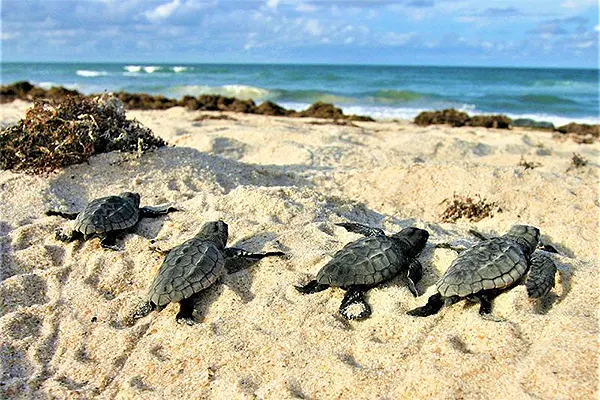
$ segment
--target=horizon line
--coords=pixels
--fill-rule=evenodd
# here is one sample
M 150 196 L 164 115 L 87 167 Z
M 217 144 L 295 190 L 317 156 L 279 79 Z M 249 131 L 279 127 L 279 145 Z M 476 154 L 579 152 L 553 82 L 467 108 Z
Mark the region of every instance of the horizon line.
M 392 64 L 384 63 L 380 64 L 376 63 L 371 64 L 351 63 L 338 63 L 332 62 L 326 63 L 304 62 L 199 62 L 195 62 L 183 61 L 179 62 L 149 61 L 87 61 L 41 60 L 37 61 L 9 60 L 0 60 L 0 64 L 16 64 L 20 63 L 37 64 L 116 64 L 135 65 L 139 64 L 154 65 L 251 65 L 264 66 L 271 65 L 292 66 L 296 65 L 309 66 L 341 66 L 364 67 L 422 67 L 445 68 L 490 68 L 525 69 L 567 69 L 590 70 L 600 71 L 600 66 L 593 67 L 577 66 L 556 66 L 508 65 L 466 65 L 444 64 Z

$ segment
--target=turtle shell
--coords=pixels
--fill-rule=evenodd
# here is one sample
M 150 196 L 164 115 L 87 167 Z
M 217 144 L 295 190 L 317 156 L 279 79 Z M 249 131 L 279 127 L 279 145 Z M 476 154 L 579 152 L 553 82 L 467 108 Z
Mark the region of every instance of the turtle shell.
M 477 293 L 483 290 L 506 288 L 519 280 L 528 270 L 528 258 L 522 249 L 515 241 L 504 238 L 494 238 L 477 244 L 461 253 L 452 263 L 448 269 L 436 284 L 438 292 L 445 297 L 457 296 L 464 297 Z
M 127 229 L 135 225 L 139 219 L 139 208 L 131 201 L 125 198 L 118 196 L 108 196 L 91 201 L 81 213 L 76 217 L 74 230 L 79 231 L 87 237 L 96 234 L 101 234 L 113 231 Z
M 316 279 L 318 283 L 336 287 L 347 287 L 353 285 L 374 285 L 392 278 L 408 265 L 409 260 L 400 253 L 393 240 L 385 236 L 376 236 L 363 238 L 348 244 L 336 253 L 333 257 L 318 273 Z
M 149 301 L 160 307 L 172 302 L 178 302 L 195 294 L 209 287 L 216 282 L 225 270 L 225 260 L 222 253 L 213 242 L 198 238 L 192 238 L 171 250 L 163 262 L 149 290 Z

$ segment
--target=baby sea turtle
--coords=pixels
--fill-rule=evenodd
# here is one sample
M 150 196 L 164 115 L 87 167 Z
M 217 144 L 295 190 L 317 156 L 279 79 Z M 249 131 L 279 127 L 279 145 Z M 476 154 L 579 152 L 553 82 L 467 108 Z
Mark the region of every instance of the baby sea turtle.
M 343 227 L 349 231 L 367 236 L 348 244 L 336 253 L 333 257 L 318 273 L 316 279 L 303 286 L 294 286 L 299 292 L 307 294 L 319 292 L 331 287 L 338 287 L 347 290 L 339 309 L 340 314 L 347 319 L 363 319 L 371 315 L 371 309 L 364 297 L 367 290 L 403 272 L 407 276 L 409 289 L 414 296 L 419 296 L 415 284 L 422 278 L 422 267 L 416 257 L 424 247 L 430 234 L 425 230 L 413 227 L 406 228 L 397 233 L 387 237 L 383 230 L 355 223 L 341 223 L 336 225 Z M 350 307 L 358 305 L 359 312 L 354 314 Z
M 180 310 L 176 317 L 177 322 L 192 325 L 198 322 L 194 317 L 194 305 L 197 295 L 203 290 L 214 284 L 226 272 L 226 259 L 243 257 L 257 260 L 271 256 L 284 256 L 283 252 L 250 253 L 242 249 L 225 247 L 228 239 L 228 225 L 222 221 L 213 221 L 204 224 L 196 236 L 169 251 L 149 289 L 147 300 L 137 306 L 133 312 L 132 319 L 138 319 L 144 317 L 156 308 L 159 312 L 171 302 L 179 302 Z
M 491 319 L 492 300 L 502 292 L 518 284 L 527 275 L 526 289 L 530 298 L 538 298 L 546 295 L 554 285 L 555 275 L 557 269 L 552 259 L 540 252 L 534 252 L 538 244 L 540 233 L 538 228 L 526 225 L 514 225 L 504 236 L 484 240 L 460 253 L 436 284 L 437 293 L 431 296 L 425 306 L 408 311 L 408 315 L 424 317 L 435 314 L 441 309 L 445 302 L 452 304 L 462 299 L 479 302 L 480 306 L 479 313 L 483 316 Z
M 76 221 L 71 233 L 66 234 L 60 230 L 56 230 L 56 239 L 65 242 L 69 242 L 81 238 L 86 240 L 97 235 L 101 238 L 101 247 L 118 250 L 115 244 L 116 235 L 119 231 L 123 231 L 135 226 L 141 217 L 156 217 L 178 209 L 167 205 L 157 206 L 148 206 L 140 208 L 140 197 L 139 193 L 125 192 L 118 195 L 99 198 L 89 202 L 82 213 L 69 213 L 51 210 L 45 214 L 59 216 Z

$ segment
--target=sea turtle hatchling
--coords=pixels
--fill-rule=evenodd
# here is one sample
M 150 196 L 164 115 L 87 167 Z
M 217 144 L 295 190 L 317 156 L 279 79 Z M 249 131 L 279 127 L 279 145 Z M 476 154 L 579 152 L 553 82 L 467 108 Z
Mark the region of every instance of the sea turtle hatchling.
M 151 285 L 146 299 L 134 309 L 131 316 L 133 320 L 143 318 L 155 309 L 159 311 L 172 302 L 179 302 L 180 310 L 176 316 L 176 322 L 192 325 L 198 322 L 194 315 L 194 307 L 195 299 L 200 292 L 214 284 L 226 272 L 226 259 L 243 257 L 257 260 L 271 256 L 284 256 L 283 252 L 250 253 L 242 249 L 225 247 L 228 239 L 228 227 L 226 223 L 220 220 L 205 223 L 195 237 L 175 247 L 169 251 Z
M 340 314 L 347 319 L 363 319 L 371 315 L 371 309 L 364 297 L 366 291 L 373 287 L 402 273 L 406 274 L 409 289 L 414 296 L 419 296 L 415 284 L 422 278 L 422 267 L 416 257 L 423 249 L 430 234 L 425 230 L 414 227 L 408 227 L 393 235 L 386 236 L 383 230 L 355 223 L 341 223 L 336 225 L 343 227 L 349 231 L 367 236 L 348 244 L 336 253 L 330 261 L 318 272 L 316 279 L 303 286 L 294 286 L 298 291 L 305 294 L 320 292 L 330 287 L 338 287 L 347 290 L 339 308 Z
M 479 302 L 480 306 L 479 313 L 488 319 L 499 320 L 491 315 L 492 305 L 492 300 L 502 292 L 518 284 L 527 276 L 526 286 L 529 298 L 538 298 L 546 295 L 554 286 L 555 276 L 557 269 L 552 259 L 539 251 L 534 252 L 538 244 L 540 233 L 538 228 L 526 225 L 515 225 L 503 236 L 483 240 L 459 254 L 436 284 L 436 293 L 429 298 L 427 304 L 406 313 L 410 315 L 423 317 L 435 314 L 447 303 L 452 304 L 462 299 Z
M 117 232 L 126 230 L 135 226 L 141 217 L 156 217 L 177 210 L 176 208 L 166 205 L 140 207 L 140 197 L 139 193 L 125 192 L 115 196 L 109 196 L 96 199 L 89 202 L 83 211 L 79 213 L 71 213 L 49 210 L 45 214 L 59 216 L 75 221 L 74 227 L 70 233 L 66 234 L 59 229 L 56 233 L 56 239 L 65 242 L 70 242 L 80 238 L 87 240 L 92 237 L 97 236 L 101 238 L 101 246 L 108 249 L 119 250 L 115 243 Z

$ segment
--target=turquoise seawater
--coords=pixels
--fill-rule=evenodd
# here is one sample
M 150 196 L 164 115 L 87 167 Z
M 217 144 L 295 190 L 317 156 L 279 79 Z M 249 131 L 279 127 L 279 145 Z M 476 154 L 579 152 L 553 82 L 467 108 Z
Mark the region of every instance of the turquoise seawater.
M 25 80 L 44 87 L 59 85 L 89 93 L 113 91 L 143 92 L 177 98 L 185 95 L 218 94 L 252 99 L 259 103 L 268 99 L 288 108 L 303 109 L 316 101 L 332 102 L 348 113 L 370 115 L 376 118 L 413 118 L 421 111 L 453 107 L 471 113 L 503 113 L 513 118 L 524 117 L 550 121 L 559 124 L 572 121 L 592 123 L 599 123 L 599 71 L 591 69 L 552 69 L 444 67 L 325 65 L 164 64 L 67 63 L 1 63 L 1 84 Z

